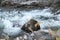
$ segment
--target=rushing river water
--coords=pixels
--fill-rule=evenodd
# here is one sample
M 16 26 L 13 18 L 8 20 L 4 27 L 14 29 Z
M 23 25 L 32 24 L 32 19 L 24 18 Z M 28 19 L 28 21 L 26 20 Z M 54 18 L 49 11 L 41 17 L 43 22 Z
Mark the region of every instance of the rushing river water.
M 16 10 L 15 8 L 14 10 L 10 10 L 9 12 L 8 10 L 5 9 L 4 10 L 0 9 L 0 26 L 1 26 L 1 28 L 2 28 L 2 25 L 4 27 L 4 32 L 9 34 L 8 35 L 13 35 L 13 34 L 15 35 L 15 33 L 19 33 L 21 29 L 19 28 L 22 27 L 23 24 L 30 20 L 32 18 L 36 20 L 39 22 L 42 30 L 44 27 L 54 27 L 55 26 L 55 27 L 60 27 L 60 14 L 57 15 L 54 15 L 54 13 L 50 10 L 50 8 L 47 8 L 47 9 L 42 9 L 41 11 L 40 9 L 30 10 L 30 11 L 22 10 L 20 11 L 20 10 Z M 20 25 L 20 27 L 18 27 L 18 25 L 17 24 L 19 24 Z M 12 26 L 15 25 L 15 27 Z M 19 31 L 17 32 L 17 31 Z M 4 26 L 3 25 L 4 25 Z M 2 30 L 2 29 L 1 29 Z

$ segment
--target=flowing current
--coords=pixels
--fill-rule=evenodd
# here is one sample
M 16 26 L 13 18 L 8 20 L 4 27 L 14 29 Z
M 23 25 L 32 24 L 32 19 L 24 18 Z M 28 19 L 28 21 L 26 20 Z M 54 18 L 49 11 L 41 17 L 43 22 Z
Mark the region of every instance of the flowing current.
M 7 33 L 8 35 L 13 35 L 14 34 L 14 35 L 20 32 L 22 30 L 20 28 L 23 26 L 24 23 L 28 22 L 32 18 L 36 20 L 40 23 L 40 26 L 42 30 L 44 27 L 54 27 L 55 26 L 55 27 L 60 27 L 60 14 L 57 15 L 54 15 L 54 13 L 50 10 L 50 8 L 47 8 L 47 9 L 42 9 L 41 11 L 40 9 L 36 9 L 36 10 L 30 10 L 30 11 L 22 10 L 22 11 L 16 10 L 15 8 L 14 10 L 10 11 L 0 9 L 0 27 L 1 27 L 1 31 L 3 29 L 4 32 Z M 13 27 L 13 24 L 15 27 Z M 17 24 L 19 24 L 19 26 Z M 4 28 L 4 29 L 3 28 Z

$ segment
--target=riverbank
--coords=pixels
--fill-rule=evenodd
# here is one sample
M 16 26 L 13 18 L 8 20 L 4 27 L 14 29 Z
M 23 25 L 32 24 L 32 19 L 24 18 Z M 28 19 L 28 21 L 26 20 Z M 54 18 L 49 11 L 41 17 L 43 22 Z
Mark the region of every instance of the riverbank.
M 12 0 L 10 1 L 8 0 L 9 1 L 4 0 L 3 2 L 2 0 L 0 5 L 1 7 L 12 8 L 22 8 L 26 9 L 24 8 L 29 9 L 35 8 L 33 9 L 37 8 L 35 9 L 39 8 L 52 7 L 55 9 L 60 9 L 60 1 L 59 0 L 55 1 L 57 0 L 50 0 L 52 1 L 48 0 L 34 0 L 36 1 L 30 0 L 26 1 L 26 0 L 25 1 L 21 0 L 18 1 L 14 0 L 16 1 Z

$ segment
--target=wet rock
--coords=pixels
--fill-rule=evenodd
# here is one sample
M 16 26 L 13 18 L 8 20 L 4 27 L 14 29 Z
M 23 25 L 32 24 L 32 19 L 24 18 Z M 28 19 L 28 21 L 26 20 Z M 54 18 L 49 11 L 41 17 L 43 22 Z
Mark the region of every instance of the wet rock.
M 54 31 L 56 31 L 60 29 L 60 27 L 58 26 L 53 26 L 55 27 L 52 26 L 50 27 L 46 27 L 43 29 L 50 29 Z
M 56 40 L 54 36 L 53 38 L 52 35 L 47 32 L 42 31 L 38 30 L 40 31 L 35 31 L 32 33 L 31 34 L 27 33 L 26 32 L 19 37 L 18 38 L 18 39 L 23 40 Z M 16 38 L 15 40 L 17 40 Z
M 56 9 L 60 9 L 60 0 L 54 0 L 52 4 L 51 3 L 51 7 L 55 8 Z
M 57 36 L 59 36 L 60 38 L 60 28 L 57 32 Z
M 8 7 L 10 5 L 11 7 L 12 4 L 8 1 L 3 1 L 2 3 L 1 1 L 1 6 L 3 7 L 7 7 L 6 6 Z
M 55 15 L 59 15 L 60 14 L 60 10 L 57 10 L 55 13 Z
M 0 0 L 0 5 L 2 1 L 3 0 Z
M 56 36 L 56 40 L 60 40 L 60 29 L 59 29 L 56 34 L 58 34 Z
M 18 37 L 17 38 L 20 40 L 32 40 L 32 37 L 29 35 L 31 34 L 25 33 L 23 34 Z M 15 39 L 16 40 L 18 39 L 15 38 Z
M 21 29 L 29 33 L 30 32 L 36 31 L 40 29 L 40 25 L 39 24 L 36 20 L 32 19 L 31 20 L 24 24 Z
M 55 40 L 60 40 L 60 29 L 56 31 L 49 29 L 49 33 L 54 37 L 55 37 Z
M 9 38 L 9 36 L 3 33 L 0 35 L 0 40 L 8 40 Z
M 52 35 L 47 32 L 41 31 L 36 31 L 38 32 L 34 32 L 34 36 L 32 36 L 32 39 L 35 40 L 33 39 L 40 40 L 55 40 L 54 36 L 53 38 Z
M 45 6 L 49 7 L 60 8 L 60 0 L 17 0 L 19 1 L 15 0 L 3 0 L 0 2 L 2 6 L 6 6 L 6 5 L 10 7 L 12 6 L 13 7 L 18 7 L 16 8 L 21 7 L 29 8 L 40 7 L 47 7 Z
M 19 8 L 17 7 L 24 7 L 29 8 L 40 7 L 44 7 L 42 6 L 46 7 L 44 6 L 50 6 L 51 5 L 53 1 L 47 0 L 42 0 L 44 1 L 40 0 L 17 0 L 19 1 L 15 0 L 5 0 L 1 2 L 2 7 L 3 6 L 7 6 L 6 5 L 11 7 L 11 6 Z

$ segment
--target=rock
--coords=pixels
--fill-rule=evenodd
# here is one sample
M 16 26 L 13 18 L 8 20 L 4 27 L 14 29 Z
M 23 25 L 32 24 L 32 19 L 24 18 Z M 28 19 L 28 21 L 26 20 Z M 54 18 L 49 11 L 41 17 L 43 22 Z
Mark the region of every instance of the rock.
M 55 37 L 56 40 L 60 40 L 60 29 L 56 31 L 54 30 L 49 29 L 49 33 L 53 36 L 51 37 Z
M 34 40 L 34 39 L 39 40 L 55 40 L 55 37 L 51 37 L 53 36 L 47 32 L 42 31 L 38 30 L 40 31 L 34 32 L 34 36 L 31 38 Z
M 43 7 L 44 6 L 45 7 L 45 6 L 50 6 L 54 2 L 54 0 L 52 0 L 50 1 L 50 0 L 19 0 L 17 1 L 17 0 L 5 0 L 1 2 L 1 4 L 3 6 L 7 5 L 8 6 L 11 7 L 12 5 L 13 7 L 26 7 L 27 8 L 27 7 L 30 7 L 30 8 L 33 7 L 34 8 L 34 7 Z M 26 6 L 28 6 L 26 7 Z
M 60 37 L 56 37 L 56 40 L 60 40 Z
M 57 32 L 57 36 L 59 36 L 60 38 L 60 28 Z
M 1 40 L 6 40 L 4 39 L 0 39 Z
M 25 36 L 24 34 L 24 39 L 28 39 L 26 34 Z
M 24 24 L 21 29 L 29 33 L 35 31 L 36 31 L 40 29 L 40 25 L 39 24 L 36 20 L 32 19 L 31 20 Z
M 60 9 L 60 0 L 54 0 L 52 4 L 51 3 L 51 7 L 55 8 L 56 9 Z
M 58 10 L 53 14 L 58 15 L 60 14 L 60 10 Z
M 58 34 L 56 36 L 56 40 L 60 40 L 60 29 L 59 29 L 56 34 Z
M 2 35 L 0 35 L 0 40 L 4 40 L 2 39 L 7 40 L 9 39 L 9 36 L 5 34 L 2 33 Z
M 33 9 L 36 5 L 36 7 L 45 7 L 45 6 L 57 8 L 57 7 L 60 8 L 59 4 L 60 6 L 60 0 L 17 0 L 19 1 L 15 0 L 1 0 L 1 2 L 0 2 L 2 6 L 8 5 L 7 6 L 9 5 L 9 7 L 13 6 L 14 7 L 24 7 L 25 5 L 26 9 L 28 7 L 32 8 L 30 7 L 34 6 Z M 27 7 L 26 8 L 26 6 L 27 6 Z
M 9 1 L 3 1 L 2 3 L 1 1 L 1 6 L 5 6 L 12 5 Z
M 0 5 L 1 3 L 1 1 L 3 0 L 0 0 Z
M 20 35 L 20 37 L 18 37 L 18 39 L 23 40 L 56 40 L 54 36 L 53 38 L 52 35 L 47 32 L 42 31 L 38 30 L 40 31 L 34 31 L 34 32 L 30 34 L 25 32 L 24 34 Z M 16 38 L 15 40 L 17 40 Z

